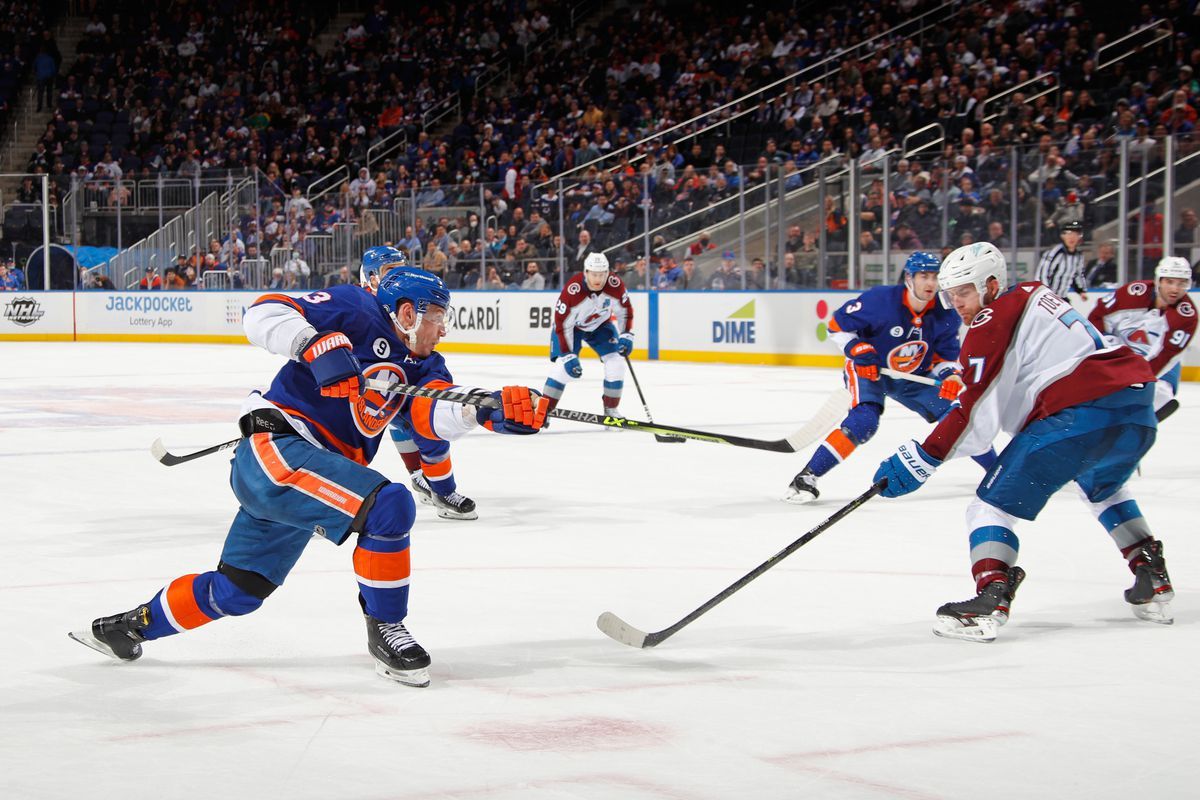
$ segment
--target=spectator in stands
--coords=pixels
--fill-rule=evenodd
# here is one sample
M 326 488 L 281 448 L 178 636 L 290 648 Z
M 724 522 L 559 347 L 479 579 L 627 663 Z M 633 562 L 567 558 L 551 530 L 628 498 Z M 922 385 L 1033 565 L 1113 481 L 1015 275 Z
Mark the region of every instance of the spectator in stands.
M 578 243 L 573 252 L 568 254 L 568 270 L 571 272 L 577 272 L 582 271 L 584 261 L 588 255 L 595 251 L 591 242 L 591 235 L 588 230 L 584 229 L 579 231 L 578 238 Z
M 767 288 L 767 280 L 766 265 L 764 259 L 757 257 L 752 259 L 750 271 L 746 275 L 746 288 L 750 290 L 763 290 Z
M 536 261 L 528 261 L 525 266 L 525 278 L 519 287 L 524 290 L 544 290 L 546 282 L 545 277 L 542 273 Z
M 695 290 L 704 288 L 701 274 L 697 269 L 695 260 L 690 254 L 683 259 L 681 267 L 681 274 L 677 277 L 675 288 L 679 290 Z
M 1047 229 L 1058 230 L 1068 223 L 1077 222 L 1082 225 L 1084 219 L 1084 208 L 1075 191 L 1071 190 L 1066 192 L 1045 224 Z
M 1085 275 L 1086 283 L 1089 288 L 1101 288 L 1115 286 L 1118 282 L 1118 267 L 1115 256 L 1116 250 L 1115 246 L 1109 242 L 1104 242 L 1099 245 L 1096 257 L 1087 262 L 1085 269 Z
M 337 270 L 326 275 L 324 284 L 324 288 L 329 288 L 340 285 L 357 285 L 358 281 L 351 271 L 349 265 L 344 265 Z
M 859 234 L 859 252 L 865 254 L 880 252 L 880 246 L 870 230 L 862 230 Z
M 916 235 L 911 226 L 906 222 L 901 221 L 896 224 L 892 241 L 892 250 L 909 251 L 909 252 L 923 249 L 923 245 L 920 238 Z
M 312 271 L 310 266 L 304 258 L 299 250 L 293 250 L 289 259 L 285 262 L 284 267 L 285 274 L 289 276 L 295 286 L 302 288 L 309 288 L 309 281 Z
M 742 270 L 736 266 L 735 254 L 731 249 L 723 252 L 719 268 L 710 276 L 707 289 L 717 291 L 742 289 Z
M 501 290 L 505 289 L 505 284 L 500 275 L 496 266 L 488 266 L 487 270 L 486 277 L 481 276 L 475 288 L 483 290 Z
M 677 265 L 673 257 L 667 256 L 659 259 L 658 264 L 658 270 L 655 276 L 655 288 L 661 291 L 668 290 L 676 290 L 678 281 L 682 275 L 682 268 Z
M 156 268 L 147 266 L 142 277 L 139 282 L 138 287 L 141 290 L 163 289 L 163 281 Z
M 98 290 L 106 290 L 110 291 L 114 290 L 114 286 L 108 275 L 101 271 L 97 271 L 93 274 L 94 288 Z
M 986 240 L 1001 250 L 1005 250 L 1011 247 L 1011 240 L 1004 234 L 1004 224 L 997 220 L 988 223 L 987 236 Z
M 711 241 L 711 233 L 706 230 L 701 232 L 697 241 L 689 245 L 688 252 L 691 256 L 699 256 L 710 250 L 716 249 L 716 244 Z
M 1197 229 L 1200 224 L 1196 211 L 1191 208 L 1184 208 L 1180 213 L 1180 222 L 1173 235 L 1173 241 L 1177 248 L 1186 248 L 1198 244 L 1197 237 Z
M 54 88 L 59 69 L 59 64 L 48 46 L 42 45 L 34 59 L 34 74 L 36 83 L 37 107 L 36 112 L 41 113 L 44 107 L 53 109 L 54 103 Z
M 16 193 L 16 203 L 31 204 L 39 203 L 41 199 L 41 191 L 33 185 L 33 178 L 27 176 L 22 178 L 22 182 Z

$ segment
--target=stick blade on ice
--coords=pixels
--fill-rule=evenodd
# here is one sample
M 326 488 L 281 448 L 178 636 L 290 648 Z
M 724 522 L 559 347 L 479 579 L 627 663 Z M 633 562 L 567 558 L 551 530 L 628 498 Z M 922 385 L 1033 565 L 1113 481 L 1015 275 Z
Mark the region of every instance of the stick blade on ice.
M 597 621 L 597 626 L 601 632 L 618 642 L 634 648 L 641 648 L 645 647 L 648 634 L 628 624 L 611 612 L 602 612 Z
M 165 463 L 171 459 L 170 455 L 160 437 L 152 443 L 150 450 L 154 458 L 161 463 Z

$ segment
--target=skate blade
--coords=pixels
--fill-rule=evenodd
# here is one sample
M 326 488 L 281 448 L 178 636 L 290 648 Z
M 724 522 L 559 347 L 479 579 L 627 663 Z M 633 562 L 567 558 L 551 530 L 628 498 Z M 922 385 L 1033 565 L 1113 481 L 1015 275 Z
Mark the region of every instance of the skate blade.
M 414 494 L 419 502 L 423 505 L 433 505 L 432 499 L 428 496 L 418 491 L 415 490 L 411 493 Z
M 442 507 L 437 507 L 437 514 L 440 518 L 452 520 L 474 520 L 478 519 L 478 515 L 477 511 L 473 511 L 465 513 Z
M 1168 602 L 1152 602 L 1144 604 L 1130 606 L 1134 614 L 1138 619 L 1158 624 L 1171 625 L 1175 621 Z
M 938 616 L 932 632 L 939 637 L 983 643 L 995 642 L 1000 624 L 996 619 L 989 617 L 979 617 L 968 620 L 960 619 L 956 617 Z
M 795 505 L 802 505 L 810 503 L 817 500 L 817 496 L 807 492 L 800 491 L 790 488 L 787 493 L 782 499 L 785 502 Z
M 395 670 L 377 661 L 375 661 L 375 672 L 382 677 L 400 684 L 417 688 L 424 688 L 430 686 L 430 680 L 427 667 L 410 670 Z
M 119 663 L 127 663 L 133 659 L 122 659 L 107 645 L 93 636 L 90 630 L 68 632 L 68 637 L 102 654 Z

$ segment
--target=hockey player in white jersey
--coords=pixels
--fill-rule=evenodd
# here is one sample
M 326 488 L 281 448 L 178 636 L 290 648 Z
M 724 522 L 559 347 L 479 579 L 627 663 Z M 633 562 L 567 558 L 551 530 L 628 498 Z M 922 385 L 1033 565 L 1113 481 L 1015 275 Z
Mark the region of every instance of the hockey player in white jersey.
M 626 368 L 625 359 L 633 350 L 633 311 L 626 288 L 620 277 L 610 274 L 608 258 L 601 253 L 592 253 L 585 258 L 583 273 L 572 276 L 565 284 L 555 305 L 550 357 L 553 363 L 543 390 L 552 410 L 561 398 L 567 383 L 582 376 L 583 368 L 578 356 L 585 341 L 600 356 L 604 369 L 602 407 L 606 415 L 616 416 L 622 393 Z
M 908 441 L 878 467 L 874 480 L 887 479 L 882 495 L 895 498 L 920 488 L 947 458 L 982 453 L 1002 429 L 1013 437 L 979 485 L 967 511 L 972 571 L 978 595 L 967 601 L 946 603 L 938 609 L 935 634 L 985 643 L 995 639 L 998 628 L 1007 621 L 1012 600 L 1026 572 L 1017 565 L 1016 519 L 1034 520 L 1053 493 L 1072 480 L 1123 555 L 1135 580 L 1124 596 L 1137 618 L 1170 624 L 1173 593 L 1160 542 L 1156 540 L 1125 483 L 1155 438 L 1153 375 L 1146 361 L 1124 345 L 1108 343 L 1074 307 L 1038 282 L 1022 283 L 1005 292 L 1006 265 L 1002 253 L 990 244 L 980 243 L 953 250 L 939 269 L 939 286 L 968 327 L 961 351 L 965 385 L 958 402 L 922 443 Z
M 1160 260 L 1156 267 L 1154 280 L 1134 281 L 1118 288 L 1110 295 L 1100 300 L 1089 314 L 1089 320 L 1098 330 L 1129 346 L 1145 358 L 1158 379 L 1155 385 L 1155 412 L 1161 422 L 1178 408 L 1177 394 L 1184 351 L 1192 341 L 1197 327 L 1197 307 L 1187 293 L 1192 284 L 1192 268 L 1185 258 L 1168 256 Z

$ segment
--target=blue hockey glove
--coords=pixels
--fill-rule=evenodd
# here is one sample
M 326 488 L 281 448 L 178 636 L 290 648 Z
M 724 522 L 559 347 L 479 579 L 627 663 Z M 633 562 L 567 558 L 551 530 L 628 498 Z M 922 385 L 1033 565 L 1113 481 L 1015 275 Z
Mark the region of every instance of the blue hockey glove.
M 894 454 L 881 463 L 874 476 L 874 483 L 886 477 L 888 484 L 880 491 L 883 496 L 893 498 L 908 494 L 920 488 L 932 475 L 942 462 L 926 453 L 916 441 L 911 441 L 900 446 Z
M 523 386 L 508 386 L 499 391 L 493 392 L 489 395 L 499 403 L 498 408 L 479 408 L 476 413 L 478 422 L 484 427 L 494 432 L 505 434 L 527 435 L 537 433 L 542 427 L 549 409 L 549 399 L 536 391 Z
M 560 358 L 558 362 L 570 377 L 575 378 L 580 378 L 584 372 L 580 361 L 577 355 L 573 354 L 569 354 Z
M 344 398 L 359 394 L 362 383 L 361 367 L 357 359 L 353 354 L 351 340 L 342 332 L 326 332 L 320 333 L 308 342 L 301 354 L 301 358 L 308 366 L 320 389 L 321 396 Z
M 621 333 L 619 338 L 618 349 L 619 354 L 623 357 L 628 357 L 632 352 L 634 348 L 634 336 L 632 332 Z

